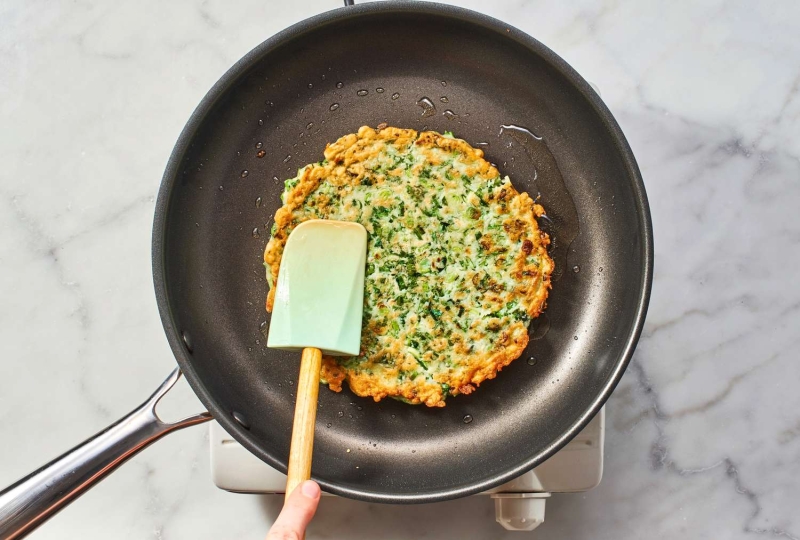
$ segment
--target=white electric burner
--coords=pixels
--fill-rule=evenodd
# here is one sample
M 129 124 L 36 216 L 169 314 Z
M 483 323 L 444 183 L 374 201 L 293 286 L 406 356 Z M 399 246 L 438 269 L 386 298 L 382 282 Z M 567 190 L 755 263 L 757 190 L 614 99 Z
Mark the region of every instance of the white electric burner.
M 531 471 L 503 485 L 478 495 L 494 498 L 497 523 L 512 531 L 531 531 L 544 522 L 546 499 L 553 493 L 570 493 L 587 491 L 598 485 L 602 477 L 605 422 L 605 408 L 570 442 L 552 457 Z M 211 466 L 213 481 L 220 488 L 235 493 L 268 494 L 283 496 L 287 477 L 263 462 L 239 444 L 215 422 L 210 422 Z

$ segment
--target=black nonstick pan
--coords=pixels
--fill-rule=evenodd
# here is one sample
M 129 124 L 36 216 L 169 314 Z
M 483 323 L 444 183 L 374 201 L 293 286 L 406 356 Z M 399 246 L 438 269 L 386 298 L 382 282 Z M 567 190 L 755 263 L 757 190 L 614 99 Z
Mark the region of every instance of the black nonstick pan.
M 651 286 L 653 259 L 651 224 L 644 186 L 630 148 L 610 112 L 585 80 L 544 45 L 507 24 L 464 9 L 421 2 L 381 2 L 342 8 L 304 21 L 265 41 L 231 68 L 200 103 L 178 140 L 166 170 L 157 203 L 153 235 L 153 270 L 156 294 L 165 331 L 182 372 L 212 416 L 239 442 L 268 464 L 285 471 L 291 432 L 298 356 L 266 349 L 265 331 L 270 319 L 263 306 L 267 290 L 262 254 L 283 185 L 304 164 L 320 160 L 325 144 L 366 124 L 449 131 L 479 147 L 517 187 L 539 198 L 549 215 L 540 224 L 552 235 L 556 273 L 546 313 L 532 324 L 530 344 L 522 357 L 472 395 L 452 397 L 443 410 L 386 400 L 378 403 L 352 395 L 321 390 L 312 475 L 330 493 L 367 501 L 421 503 L 461 497 L 502 484 L 541 463 L 577 434 L 606 401 L 628 364 L 643 325 Z M 106 432 L 0 494 L 0 538 L 34 527 L 115 466 L 166 431 L 208 419 L 206 414 L 169 427 L 159 423 L 151 412 L 158 395 Z

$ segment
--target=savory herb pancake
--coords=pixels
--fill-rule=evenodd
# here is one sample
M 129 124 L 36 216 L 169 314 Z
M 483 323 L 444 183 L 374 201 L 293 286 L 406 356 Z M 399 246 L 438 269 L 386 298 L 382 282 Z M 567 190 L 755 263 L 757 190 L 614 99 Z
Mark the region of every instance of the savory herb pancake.
M 357 357 L 324 357 L 321 378 L 333 391 L 340 391 L 344 380 L 358 396 L 392 397 L 414 404 L 442 407 L 448 395 L 467 394 L 521 355 L 528 342 L 528 324 L 544 309 L 554 265 L 547 253 L 548 236 L 539 230 L 536 219 L 545 210 L 525 193 L 520 193 L 483 158 L 483 152 L 452 136 L 390 127 L 376 131 L 366 126 L 350 134 L 327 146 L 323 161 L 302 167 L 295 178 L 287 180 L 264 257 L 270 289 L 266 308 L 271 312 L 282 252 L 292 228 L 308 219 L 330 219 L 360 222 L 368 231 L 368 244 L 361 351 Z

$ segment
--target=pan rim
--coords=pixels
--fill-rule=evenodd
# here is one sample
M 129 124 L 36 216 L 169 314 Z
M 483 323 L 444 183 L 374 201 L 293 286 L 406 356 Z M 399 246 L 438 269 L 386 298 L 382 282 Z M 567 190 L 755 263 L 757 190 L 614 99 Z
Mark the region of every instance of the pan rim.
M 576 88 L 592 107 L 611 137 L 631 181 L 641 233 L 644 265 L 632 332 L 626 337 L 622 355 L 609 377 L 583 414 L 543 450 L 499 474 L 462 486 L 438 489 L 417 494 L 394 494 L 343 486 L 315 478 L 325 491 L 353 499 L 383 503 L 429 503 L 458 498 L 478 493 L 505 483 L 536 467 L 557 452 L 585 427 L 605 403 L 619 382 L 630 362 L 643 329 L 652 288 L 654 260 L 652 221 L 643 179 L 632 151 L 618 123 L 597 93 L 569 64 L 545 45 L 526 33 L 497 19 L 468 9 L 430 2 L 393 0 L 339 8 L 302 20 L 269 38 L 251 50 L 222 75 L 198 104 L 180 134 L 172 151 L 163 175 L 155 208 L 152 238 L 152 270 L 158 310 L 170 348 L 194 392 L 224 429 L 248 450 L 273 467 L 285 472 L 286 464 L 262 450 L 250 437 L 249 433 L 218 405 L 192 367 L 191 356 L 184 343 L 169 302 L 169 289 L 166 279 L 165 246 L 169 206 L 184 156 L 196 132 L 221 97 L 265 55 L 308 32 L 329 24 L 375 13 L 397 12 L 450 17 L 497 33 L 498 37 L 512 40 L 540 57 Z

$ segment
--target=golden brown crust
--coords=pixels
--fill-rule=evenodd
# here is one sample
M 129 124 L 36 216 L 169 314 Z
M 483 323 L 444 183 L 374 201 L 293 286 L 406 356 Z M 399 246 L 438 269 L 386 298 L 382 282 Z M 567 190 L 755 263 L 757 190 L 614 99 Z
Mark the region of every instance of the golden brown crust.
M 372 396 L 376 402 L 388 396 L 437 407 L 444 407 L 446 395 L 469 394 L 485 380 L 494 378 L 498 372 L 522 354 L 528 342 L 527 326 L 518 320 L 503 328 L 501 319 L 486 322 L 496 336 L 490 349 L 482 352 L 472 351 L 472 344 L 488 335 L 476 326 L 468 329 L 465 335 L 431 341 L 420 360 L 407 355 L 398 339 L 364 358 L 363 370 L 347 368 L 339 358 L 323 357 L 321 379 L 334 391 L 341 391 L 343 382 L 347 381 L 352 391 L 361 396 Z M 333 209 L 331 199 L 317 191 L 323 181 L 343 191 L 362 184 L 368 174 L 374 174 L 366 163 L 389 147 L 401 149 L 413 144 L 425 157 L 426 162 L 435 166 L 450 167 L 443 157 L 452 152 L 460 155 L 465 165 L 458 173 L 488 180 L 500 177 L 497 169 L 483 159 L 483 152 L 462 140 L 444 136 L 432 131 L 419 133 L 413 130 L 390 127 L 377 130 L 364 126 L 355 134 L 346 135 L 327 146 L 324 153 L 326 161 L 309 165 L 300 170 L 296 182 L 285 194 L 284 205 L 276 214 L 273 235 L 266 248 L 264 258 L 270 284 L 276 283 L 283 249 L 291 229 L 304 219 L 310 219 L 306 206 L 313 204 L 314 215 L 327 216 Z M 525 193 L 520 193 L 508 183 L 492 194 L 488 201 L 503 215 L 502 230 L 482 236 L 479 249 L 494 256 L 495 264 L 509 268 L 514 284 L 512 292 L 491 280 L 482 284 L 486 286 L 485 301 L 499 305 L 511 298 L 518 298 L 530 318 L 538 316 L 545 307 L 554 261 L 546 254 L 549 237 L 539 230 L 536 220 L 545 211 Z M 400 374 L 415 368 L 418 361 L 428 361 L 448 349 L 460 359 L 458 367 L 437 374 L 434 381 L 397 381 Z M 376 321 L 365 321 L 364 340 L 378 339 L 387 334 L 386 326 Z M 406 323 L 412 329 L 432 322 L 412 313 Z M 274 298 L 274 287 L 267 296 L 267 310 L 271 311 Z M 477 284 L 481 277 L 480 268 L 470 275 Z M 509 244 L 517 245 L 516 252 L 506 252 Z M 381 370 L 381 377 L 372 374 L 377 365 Z M 413 172 L 417 175 L 422 165 L 417 163 Z M 441 179 L 445 187 L 452 181 Z M 394 376 L 395 384 L 385 383 Z M 373 207 L 381 206 L 381 202 L 373 202 Z M 385 174 L 399 174 L 399 169 Z M 455 317 L 451 312 L 443 317 Z M 348 219 L 340 215 L 334 219 Z M 366 349 L 362 341 L 362 355 Z

